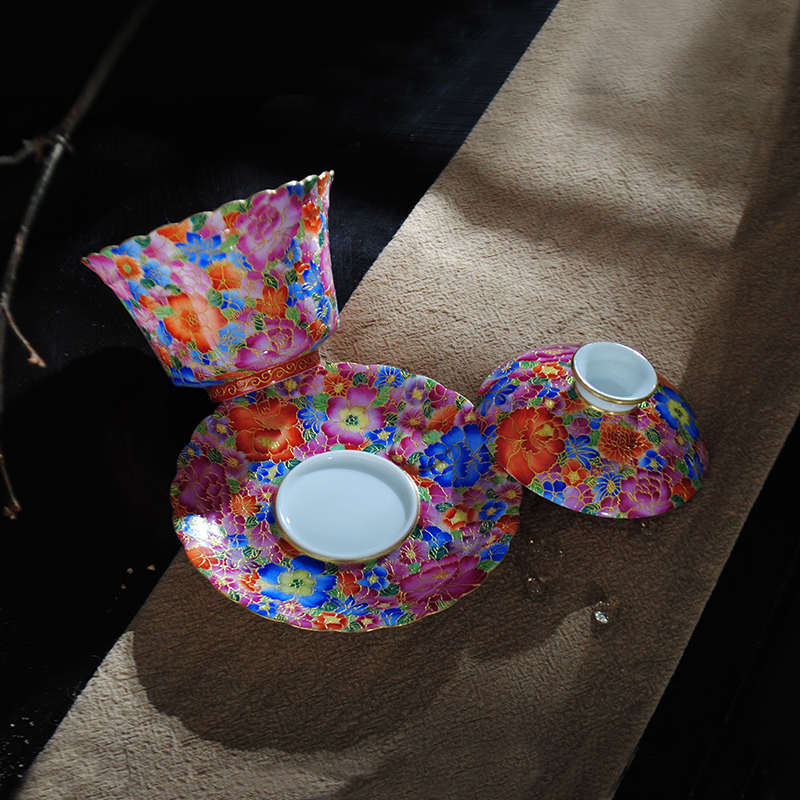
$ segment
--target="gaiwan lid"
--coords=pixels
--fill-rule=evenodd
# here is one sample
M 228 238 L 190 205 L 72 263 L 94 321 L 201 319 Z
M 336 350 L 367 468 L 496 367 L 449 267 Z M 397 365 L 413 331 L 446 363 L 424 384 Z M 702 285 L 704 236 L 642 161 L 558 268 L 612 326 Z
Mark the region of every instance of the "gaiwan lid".
M 643 354 L 618 343 L 596 342 L 585 345 L 559 345 L 525 353 L 495 370 L 480 387 L 478 411 L 490 451 L 499 465 L 525 486 L 548 500 L 584 513 L 613 518 L 638 518 L 661 514 L 688 501 L 702 485 L 708 466 L 708 448 L 693 411 L 673 385 L 656 373 Z

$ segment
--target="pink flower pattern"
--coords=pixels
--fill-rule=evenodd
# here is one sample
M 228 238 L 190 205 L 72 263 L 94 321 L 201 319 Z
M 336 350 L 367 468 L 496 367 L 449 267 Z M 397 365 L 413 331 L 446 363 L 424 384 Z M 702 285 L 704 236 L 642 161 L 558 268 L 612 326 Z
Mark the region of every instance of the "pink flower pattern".
M 279 259 L 299 227 L 302 211 L 302 203 L 297 196 L 289 193 L 286 187 L 282 187 L 269 196 L 261 194 L 255 197 L 250 210 L 237 219 L 237 225 L 242 232 L 239 245 L 243 253 L 247 256 L 249 263 L 262 270 L 267 263 Z

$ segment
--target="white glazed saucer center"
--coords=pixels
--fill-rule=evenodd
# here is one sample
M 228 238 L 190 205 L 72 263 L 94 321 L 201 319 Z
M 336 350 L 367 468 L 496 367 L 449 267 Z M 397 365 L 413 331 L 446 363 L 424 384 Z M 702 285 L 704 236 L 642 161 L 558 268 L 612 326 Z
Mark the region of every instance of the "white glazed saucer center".
M 283 535 L 299 550 L 320 559 L 338 562 L 365 561 L 385 554 L 399 546 L 417 524 L 420 510 L 419 494 L 412 479 L 388 459 L 364 451 L 338 450 L 312 456 L 291 470 L 283 479 L 276 494 L 275 517 Z
M 657 385 L 657 374 L 647 359 L 639 352 L 621 344 L 609 342 L 595 342 L 583 346 L 576 351 L 573 358 L 573 373 L 576 380 L 576 389 L 583 399 L 600 410 L 615 413 L 627 412 L 652 395 Z

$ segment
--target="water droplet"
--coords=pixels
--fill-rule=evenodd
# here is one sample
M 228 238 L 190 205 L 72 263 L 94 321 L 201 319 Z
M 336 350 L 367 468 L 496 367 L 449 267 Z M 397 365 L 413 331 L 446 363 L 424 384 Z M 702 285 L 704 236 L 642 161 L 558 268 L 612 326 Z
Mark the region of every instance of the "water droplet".
M 528 577 L 526 581 L 526 587 L 529 594 L 535 597 L 539 597 L 545 592 L 545 583 L 537 577 Z
M 641 532 L 648 536 L 651 536 L 657 533 L 658 527 L 656 520 L 652 518 L 645 518 L 640 521 L 640 526 Z
M 547 536 L 529 536 L 528 541 L 528 550 L 537 576 L 540 580 L 547 581 L 557 578 L 562 570 L 563 553 L 556 538 Z
M 598 601 L 592 608 L 592 620 L 596 627 L 601 628 L 606 628 L 614 622 L 615 618 L 615 609 L 612 603 L 605 601 Z

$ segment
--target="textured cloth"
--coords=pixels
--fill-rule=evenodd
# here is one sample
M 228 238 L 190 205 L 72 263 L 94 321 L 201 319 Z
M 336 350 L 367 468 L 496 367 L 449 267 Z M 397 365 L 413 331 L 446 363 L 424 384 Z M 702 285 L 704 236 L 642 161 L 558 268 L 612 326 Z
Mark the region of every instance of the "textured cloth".
M 408 798 L 610 798 L 691 634 L 725 560 L 800 407 L 799 345 L 800 279 L 794 263 L 799 230 L 796 83 L 791 60 L 796 2 L 711 0 L 563 0 L 449 166 L 426 194 L 346 305 L 341 328 L 325 349 L 327 359 L 389 364 L 433 377 L 472 398 L 493 367 L 534 346 L 611 339 L 639 348 L 691 403 L 709 440 L 712 473 L 702 491 L 685 507 L 648 521 L 615 521 L 583 516 L 526 494 L 519 531 L 506 558 L 477 590 L 444 612 L 400 629 L 352 635 L 303 632 L 263 620 L 221 596 L 179 555 L 134 622 L 110 653 L 27 776 L 20 798 L 230 798 L 389 800 Z

